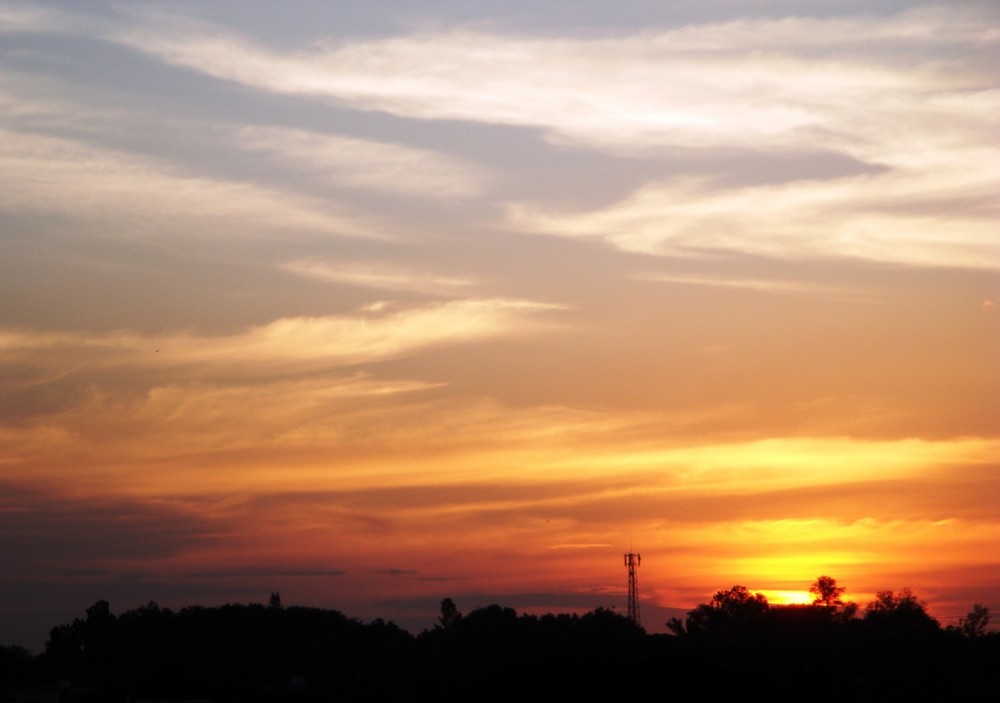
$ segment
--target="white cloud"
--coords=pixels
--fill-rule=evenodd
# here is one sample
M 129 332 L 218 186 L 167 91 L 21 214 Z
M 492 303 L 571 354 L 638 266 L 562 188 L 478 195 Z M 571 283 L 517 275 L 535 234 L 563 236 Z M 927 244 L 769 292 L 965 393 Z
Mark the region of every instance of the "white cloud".
M 593 238 L 630 252 L 664 255 L 694 255 L 707 252 L 738 252 L 775 257 L 849 257 L 896 263 L 933 266 L 1000 267 L 1000 251 L 997 247 L 997 210 L 991 203 L 1000 185 L 1000 152 L 986 149 L 965 159 L 964 165 L 942 165 L 936 170 L 897 171 L 825 181 L 813 180 L 721 190 L 705 180 L 681 179 L 645 186 L 622 201 L 596 211 L 556 212 L 521 204 L 509 208 L 511 225 L 526 231 L 559 236 Z
M 270 92 L 308 96 L 355 108 L 420 119 L 456 119 L 540 129 L 550 140 L 631 155 L 668 152 L 672 148 L 712 151 L 736 149 L 765 153 L 837 153 L 883 171 L 879 175 L 718 190 L 709 183 L 681 180 L 648 185 L 618 204 L 599 210 L 565 214 L 523 204 L 511 208 L 511 222 L 523 231 L 601 238 L 626 251 L 660 254 L 710 250 L 738 251 L 771 256 L 844 256 L 919 265 L 997 266 L 995 197 L 1000 181 L 995 135 L 1000 131 L 1000 86 L 988 57 L 1000 44 L 988 8 L 918 8 L 898 15 L 744 20 L 640 32 L 619 36 L 526 37 L 459 28 L 382 39 L 327 41 L 299 51 L 275 51 L 209 26 L 147 29 L 117 34 L 114 39 L 173 64 Z M 298 135 L 264 132 L 260 147 L 306 162 L 307 140 Z M 369 173 L 359 169 L 354 179 L 384 184 L 383 173 L 397 169 L 398 151 Z M 433 158 L 429 163 L 434 183 L 442 171 Z
M 510 36 L 460 29 L 365 41 L 327 41 L 305 51 L 278 53 L 212 27 L 134 31 L 114 38 L 169 63 L 268 91 L 317 97 L 363 109 L 422 119 L 457 119 L 541 128 L 553 138 L 614 149 L 636 150 L 656 146 L 773 148 L 840 147 L 878 149 L 879 137 L 914 132 L 914 107 L 920 134 L 930 136 L 921 116 L 927 98 L 944 92 L 981 90 L 993 83 L 988 65 L 965 65 L 947 56 L 949 51 L 997 45 L 1000 36 L 974 14 L 930 10 L 885 18 L 867 17 L 738 21 L 599 38 L 566 38 Z M 947 121 L 934 120 L 935 125 L 955 130 Z M 870 113 L 859 120 L 858 106 L 864 106 Z

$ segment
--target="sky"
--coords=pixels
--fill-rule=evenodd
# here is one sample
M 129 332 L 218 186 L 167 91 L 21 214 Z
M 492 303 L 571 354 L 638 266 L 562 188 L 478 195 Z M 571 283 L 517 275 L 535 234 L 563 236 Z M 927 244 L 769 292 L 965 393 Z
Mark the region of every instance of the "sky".
M 278 591 L 285 604 L 332 608 L 359 620 L 388 619 L 415 633 L 434 625 L 444 597 L 464 611 L 496 603 L 527 613 L 627 609 L 626 551 L 637 551 L 641 619 L 648 632 L 737 583 L 781 602 L 801 602 L 817 576 L 832 575 L 862 607 L 877 591 L 910 588 L 945 626 L 981 602 L 1000 614 L 1000 4 L 989 2 L 488 2 L 223 2 L 0 2 L 0 642 L 41 650 L 49 631 L 105 598 L 117 614 L 153 601 L 164 607 L 262 602 Z

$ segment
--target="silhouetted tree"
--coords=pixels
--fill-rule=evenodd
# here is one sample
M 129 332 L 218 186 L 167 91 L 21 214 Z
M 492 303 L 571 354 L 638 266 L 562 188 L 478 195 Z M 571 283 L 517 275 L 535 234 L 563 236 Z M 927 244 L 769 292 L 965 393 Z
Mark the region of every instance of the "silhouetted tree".
M 102 700 L 172 700 L 202 698 L 224 703 L 277 703 L 320 700 L 457 701 L 472 697 L 580 699 L 661 693 L 665 678 L 697 680 L 701 696 L 716 701 L 738 696 L 778 701 L 808 699 L 816 703 L 847 700 L 962 700 L 992 689 L 989 673 L 1000 658 L 1000 635 L 987 632 L 989 609 L 977 603 L 959 625 L 942 630 L 910 590 L 879 592 L 860 620 L 844 620 L 834 607 L 770 606 L 763 595 L 735 585 L 667 625 L 680 637 L 651 634 L 620 614 L 601 608 L 585 614 L 527 615 L 496 604 L 478 608 L 463 616 L 450 598 L 442 600 L 440 623 L 415 637 L 380 618 L 366 625 L 335 611 L 297 607 L 276 608 L 261 604 L 187 607 L 175 613 L 152 602 L 115 617 L 106 601 L 98 601 L 72 623 L 53 628 L 38 670 L 53 680 L 70 678 L 74 684 L 99 687 Z M 23 652 L 0 648 L 0 699 L 13 667 L 25 667 L 31 658 Z
M 62 678 L 70 679 L 82 685 L 105 687 L 113 678 L 117 665 L 116 658 L 118 654 L 118 621 L 111 611 L 107 600 L 99 600 L 86 609 L 86 619 L 76 618 L 72 623 L 53 628 L 46 644 L 46 658 L 50 666 L 58 670 Z
M 887 590 L 877 592 L 875 598 L 867 604 L 864 619 L 866 623 L 900 634 L 914 634 L 927 633 L 941 629 L 939 623 L 927 613 L 925 604 L 918 600 L 909 588 L 905 588 L 898 592 Z
M 743 585 L 734 585 L 731 589 L 717 591 L 709 603 L 701 604 L 687 614 L 686 633 L 693 634 L 697 633 L 729 636 L 749 632 L 753 627 L 761 624 L 769 609 L 769 603 L 762 593 L 752 593 Z
M 590 639 L 612 649 L 620 649 L 628 643 L 635 643 L 639 637 L 645 634 L 645 630 L 631 619 L 613 610 L 599 607 L 580 617 L 576 628 L 582 637 Z
M 959 621 L 959 630 L 963 636 L 970 638 L 975 638 L 983 636 L 986 632 L 990 619 L 990 612 L 988 607 L 977 603 L 967 615 Z
M 878 617 L 884 614 L 915 613 L 926 614 L 925 605 L 919 601 L 909 588 L 905 588 L 900 591 L 885 590 L 877 592 L 875 598 L 866 605 L 866 617 Z
M 843 601 L 841 597 L 847 588 L 838 586 L 835 579 L 825 575 L 820 577 L 810 586 L 809 591 L 814 597 L 813 604 L 831 607 L 842 605 Z
M 18 646 L 0 646 L 0 700 L 7 700 L 4 693 L 14 688 L 38 682 L 39 673 L 35 657 L 25 648 Z
M 446 630 L 453 631 L 458 627 L 462 619 L 462 615 L 454 602 L 451 598 L 446 598 L 441 601 L 439 618 L 440 626 Z
M 686 631 L 684 621 L 676 617 L 672 617 L 666 621 L 665 625 L 669 631 L 678 636 L 682 636 L 686 634 Z

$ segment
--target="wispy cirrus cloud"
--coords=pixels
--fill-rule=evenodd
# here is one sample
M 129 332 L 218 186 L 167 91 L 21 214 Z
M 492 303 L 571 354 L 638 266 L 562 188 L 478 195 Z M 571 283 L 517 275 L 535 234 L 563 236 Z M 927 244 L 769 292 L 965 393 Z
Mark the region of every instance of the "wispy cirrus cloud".
M 180 358 L 228 363 L 247 357 L 259 361 L 332 361 L 343 364 L 353 364 L 394 357 L 431 346 L 460 343 L 519 333 L 527 329 L 530 314 L 556 309 L 553 305 L 514 299 L 454 300 L 453 301 L 380 315 L 349 317 L 333 316 L 318 318 L 287 318 L 253 328 L 242 334 L 215 340 L 211 345 L 203 345 L 200 340 L 175 339 Z
M 454 158 L 430 151 L 407 146 L 275 126 L 246 126 L 235 128 L 231 133 L 234 144 L 244 150 L 265 155 L 287 166 L 307 172 L 330 184 L 414 196 L 438 198 L 471 197 L 482 192 L 488 179 L 484 170 Z
M 461 29 L 411 34 L 387 39 L 322 41 L 305 50 L 279 52 L 215 26 L 172 18 L 155 26 L 142 10 L 106 24 L 101 36 L 173 64 L 273 93 L 312 96 L 352 107 L 420 119 L 457 119 L 537 128 L 555 141 L 634 154 L 650 149 L 829 151 L 884 170 L 874 175 L 730 188 L 691 178 L 648 184 L 613 206 L 565 214 L 526 202 L 512 205 L 508 222 L 521 231 L 597 238 L 626 251 L 654 254 L 730 251 L 781 257 L 853 257 L 904 264 L 996 267 L 994 233 L 999 217 L 993 196 L 1000 182 L 992 136 L 1000 126 L 1000 89 L 984 58 L 1000 44 L 982 9 L 925 8 L 882 17 L 756 19 L 697 25 L 620 36 L 530 37 Z M 9 192 L 5 203 L 65 202 L 67 212 L 115 211 L 128 202 L 146 224 L 167 207 L 156 196 L 170 190 L 184 200 L 184 211 L 208 222 L 243 216 L 245 227 L 290 227 L 376 236 L 379 226 L 352 216 L 347 208 L 258 186 L 176 174 L 136 158 L 43 137 L 22 137 L 28 150 L 7 146 L 8 173 L 38 173 Z M 489 177 L 479 168 L 425 149 L 275 126 L 245 126 L 228 132 L 233 145 L 342 186 L 434 197 L 467 197 L 483 193 Z M 108 191 L 129 195 L 109 203 Z
M 992 46 L 1000 40 L 976 12 L 955 12 L 943 8 L 914 11 L 890 17 L 857 16 L 827 20 L 810 18 L 764 19 L 699 25 L 611 37 L 524 37 L 461 29 L 371 40 L 330 40 L 303 51 L 281 53 L 210 26 L 123 30 L 109 37 L 169 63 L 271 92 L 311 96 L 369 110 L 422 119 L 458 119 L 541 128 L 554 139 L 607 148 L 638 149 L 653 146 L 837 148 L 847 143 L 854 152 L 880 148 L 879 137 L 931 135 L 930 127 L 949 127 L 949 118 L 966 118 L 962 113 L 914 111 L 932 94 L 982 90 L 992 83 L 985 63 L 963 70 L 960 63 L 912 60 L 923 51 Z M 868 120 L 857 121 L 856 105 L 868 105 Z M 852 46 L 850 58 L 841 49 Z
M 81 17 L 54 8 L 33 4 L 17 2 L 9 2 L 0 8 L 0 34 L 49 33 L 60 33 L 78 31 L 95 28 Z
M 380 423 L 379 416 L 393 417 L 384 407 L 373 414 L 349 415 L 334 428 L 324 418 L 340 405 L 435 388 L 442 382 L 403 378 L 387 379 L 358 376 L 358 366 L 410 356 L 432 349 L 542 333 L 551 325 L 538 317 L 558 307 L 519 299 L 454 300 L 407 309 L 374 310 L 341 316 L 285 318 L 223 336 L 188 333 L 143 334 L 132 332 L 41 331 L 9 328 L 0 330 L 1 414 L 11 423 L 32 425 L 30 431 L 2 437 L 11 461 L 88 437 L 114 436 L 128 417 L 137 424 L 134 436 L 139 437 L 152 425 L 187 436 L 185 446 L 254 446 L 257 436 L 277 437 L 289 446 L 364 431 L 352 423 Z M 262 407 L 257 416 L 261 432 L 248 435 L 248 406 Z M 201 430 L 207 426 L 218 428 L 218 432 Z
M 366 315 L 284 318 L 231 335 L 215 336 L 198 336 L 190 334 L 166 334 L 155 337 L 128 332 L 93 334 L 78 332 L 40 332 L 8 329 L 0 331 L 0 360 L 14 360 L 41 353 L 95 352 L 106 364 L 141 359 L 148 364 L 154 352 L 163 363 L 231 366 L 237 363 L 250 372 L 255 365 L 312 364 L 342 366 L 388 359 L 434 346 L 469 342 L 507 335 L 523 334 L 534 328 L 529 319 L 534 314 L 559 309 L 556 305 L 513 299 L 466 299 L 433 304 L 381 314 L 374 312 Z
M 226 180 L 197 174 L 192 175 L 151 158 L 67 139 L 17 132 L 0 128 L 0 177 L 7 185 L 0 193 L 0 207 L 15 212 L 57 214 L 107 226 L 125 236 L 150 236 L 166 232 L 178 236 L 211 236 L 238 237 L 250 232 L 261 234 L 292 231 L 363 237 L 385 237 L 384 228 L 351 214 L 345 206 L 243 181 Z
M 703 277 L 664 273 L 640 273 L 632 276 L 635 280 L 685 285 L 718 287 L 744 289 L 771 293 L 839 295 L 848 295 L 847 289 L 838 289 L 806 281 L 736 278 L 714 277 Z
M 278 51 L 207 25 L 123 30 L 109 37 L 171 64 L 273 93 L 308 96 L 355 108 L 426 120 L 461 120 L 536 128 L 553 141 L 632 156 L 678 148 L 703 152 L 836 153 L 881 172 L 856 177 L 725 188 L 708 181 L 685 178 L 645 185 L 617 205 L 574 213 L 556 213 L 543 206 L 519 203 L 510 208 L 510 225 L 523 231 L 598 238 L 626 251 L 653 254 L 683 254 L 698 251 L 735 251 L 774 257 L 849 257 L 903 264 L 996 267 L 998 156 L 992 137 L 1000 127 L 1000 88 L 986 58 L 1000 45 L 987 8 L 926 7 L 887 16 L 739 20 L 615 36 L 523 36 L 460 28 L 372 40 L 332 39 L 299 51 Z M 264 148 L 302 150 L 269 136 Z
M 527 204 L 512 205 L 508 212 L 512 226 L 530 232 L 603 241 L 625 251 L 658 255 L 695 255 L 714 252 L 738 252 L 780 258 L 856 258 L 895 263 L 932 266 L 1000 267 L 1000 253 L 995 245 L 1000 214 L 992 194 L 1000 187 L 1000 152 L 985 147 L 962 164 L 953 164 L 935 171 L 901 171 L 828 180 L 809 180 L 736 188 L 720 188 L 705 180 L 681 179 L 645 186 L 620 202 L 592 211 L 558 212 Z
M 377 264 L 351 263 L 330 263 L 319 260 L 299 260 L 282 265 L 282 269 L 294 274 L 326 282 L 390 291 L 409 291 L 433 295 L 456 297 L 477 283 L 473 277 L 452 276 L 423 272 L 388 262 L 381 262 Z

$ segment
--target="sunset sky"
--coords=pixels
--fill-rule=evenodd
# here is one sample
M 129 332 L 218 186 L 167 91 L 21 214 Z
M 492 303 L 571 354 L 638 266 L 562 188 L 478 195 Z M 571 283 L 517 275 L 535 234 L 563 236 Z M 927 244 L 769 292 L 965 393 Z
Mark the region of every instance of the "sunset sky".
M 41 650 L 50 629 L 106 598 L 116 614 L 154 600 L 163 607 L 260 602 L 279 591 L 284 603 L 337 609 L 352 618 L 392 620 L 415 633 L 434 624 L 443 597 L 465 611 L 494 603 L 533 613 L 626 608 L 625 551 L 638 551 L 642 623 L 649 632 L 736 583 L 781 602 L 799 600 L 818 575 L 830 574 L 862 607 L 877 590 L 910 588 L 946 626 L 981 602 L 1000 614 L 1000 7 L 996 2 L 570 2 L 0 2 L 0 642 Z

